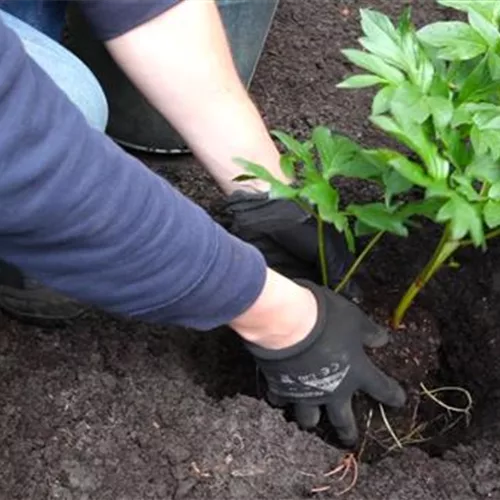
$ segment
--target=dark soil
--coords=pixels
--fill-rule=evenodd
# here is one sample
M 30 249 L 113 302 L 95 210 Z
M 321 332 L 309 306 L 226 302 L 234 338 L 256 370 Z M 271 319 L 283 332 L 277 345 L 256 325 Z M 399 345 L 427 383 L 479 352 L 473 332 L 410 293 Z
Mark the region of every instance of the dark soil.
M 232 334 L 224 329 L 204 334 L 178 328 L 162 328 L 114 319 L 96 312 L 60 329 L 37 328 L 0 316 L 0 500 L 62 499 L 66 500 L 225 499 L 296 499 L 310 497 L 311 487 L 332 486 L 318 497 L 333 498 L 343 485 L 323 476 L 342 459 L 344 452 L 327 443 L 331 437 L 303 432 L 256 396 L 262 392 L 253 363 Z M 423 450 L 412 446 L 361 467 L 358 485 L 345 498 L 373 500 L 500 499 L 500 442 L 497 412 L 500 408 L 500 342 L 499 338 L 500 246 L 494 244 L 487 255 L 467 250 L 459 255 L 460 269 L 444 269 L 418 299 L 402 329 L 387 348 L 373 353 L 376 362 L 415 390 L 423 379 L 430 385 L 456 385 L 469 389 L 476 404 L 470 425 Z M 270 126 L 305 136 L 314 124 L 327 124 L 368 144 L 381 144 L 384 139 L 366 123 L 369 97 L 360 92 L 348 94 L 333 87 L 350 69 L 338 50 L 353 45 L 358 32 L 357 8 L 369 5 L 396 16 L 407 3 L 400 0 L 379 1 L 282 0 L 252 91 Z M 406 240 L 385 239 L 369 260 L 370 275 L 361 280 L 367 295 L 363 307 L 381 321 L 387 318 L 400 292 L 429 256 L 438 236 L 432 227 Z M 222 195 L 192 158 L 147 157 L 148 164 L 217 216 Z M 412 2 L 417 23 L 445 16 L 430 2 Z M 348 183 L 343 188 L 355 198 L 373 197 L 374 192 Z M 413 406 L 403 412 L 389 412 L 389 418 L 402 429 Z M 374 417 L 367 442 L 377 454 L 374 438 L 380 439 Z M 366 423 L 367 405 L 361 397 L 356 403 L 361 424 Z M 418 419 L 433 418 L 426 410 Z

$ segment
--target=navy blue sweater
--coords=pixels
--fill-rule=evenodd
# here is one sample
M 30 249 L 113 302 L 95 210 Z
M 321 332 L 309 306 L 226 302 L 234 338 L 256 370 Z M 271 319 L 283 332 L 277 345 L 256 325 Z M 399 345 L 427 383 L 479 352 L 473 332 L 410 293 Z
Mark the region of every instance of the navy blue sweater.
M 262 289 L 266 270 L 263 257 L 257 250 L 230 235 L 201 209 L 103 135 L 89 127 L 82 115 L 52 81 L 26 54 L 18 37 L 0 21 L 0 257 L 19 266 L 32 276 L 67 295 L 115 313 L 164 324 L 179 324 L 205 330 L 226 323 L 251 305 Z M 177 0 L 114 0 L 88 1 L 81 2 L 99 37 L 106 39 L 122 33 L 172 6 Z

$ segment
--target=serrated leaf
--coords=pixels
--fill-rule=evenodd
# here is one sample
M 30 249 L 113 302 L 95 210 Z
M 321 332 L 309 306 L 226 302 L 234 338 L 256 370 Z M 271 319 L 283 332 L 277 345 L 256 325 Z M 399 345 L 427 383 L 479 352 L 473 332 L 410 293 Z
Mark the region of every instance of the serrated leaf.
M 491 48 L 495 48 L 500 37 L 500 35 L 496 27 L 478 12 L 474 10 L 469 10 L 468 18 L 469 22 L 472 27 L 486 42 Z
M 368 203 L 370 204 L 359 205 L 353 204 L 348 206 L 346 210 L 355 216 L 365 224 L 374 228 L 380 231 L 387 231 L 402 236 L 408 236 L 408 230 L 399 218 L 397 214 L 390 212 L 384 204 L 380 203 Z
M 417 32 L 418 38 L 423 42 L 434 47 L 439 48 L 438 57 L 447 60 L 466 60 L 471 59 L 486 52 L 488 46 L 484 39 L 468 24 L 460 21 L 435 22 L 424 27 Z
M 483 211 L 483 215 L 487 226 L 491 229 L 493 229 L 500 226 L 500 201 L 493 200 L 489 200 L 485 205 Z
M 489 188 L 488 194 L 488 197 L 494 200 L 500 200 L 500 181 L 495 183 Z
M 358 66 L 375 74 L 393 84 L 397 85 L 405 81 L 405 78 L 402 72 L 386 63 L 380 57 L 355 49 L 346 49 L 341 52 L 349 61 Z
M 337 88 L 356 89 L 370 87 L 376 85 L 387 83 L 387 80 L 378 76 L 367 74 L 362 74 L 358 75 L 355 75 L 348 78 L 336 85 Z
M 461 240 L 469 233 L 475 246 L 480 246 L 484 241 L 484 233 L 482 220 L 477 208 L 460 196 L 455 194 L 451 199 L 446 202 L 439 211 L 436 217 L 436 221 L 441 222 L 450 222 L 451 234 L 453 240 Z
M 372 107 L 372 115 L 378 115 L 382 114 L 386 112 L 390 109 L 390 104 L 396 90 L 396 87 L 392 86 L 386 86 L 378 91 L 373 100 Z
M 450 122 L 453 116 L 454 110 L 453 105 L 449 99 L 443 97 L 435 96 L 436 97 L 430 96 L 427 100 L 433 119 L 435 127 L 439 129 L 446 127 Z

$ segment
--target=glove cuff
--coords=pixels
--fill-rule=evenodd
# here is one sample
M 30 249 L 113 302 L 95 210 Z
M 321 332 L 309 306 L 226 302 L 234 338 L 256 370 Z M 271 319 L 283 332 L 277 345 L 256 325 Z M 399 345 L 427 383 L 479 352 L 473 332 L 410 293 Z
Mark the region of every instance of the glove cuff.
M 271 349 L 267 349 L 247 341 L 244 341 L 245 346 L 255 358 L 264 361 L 280 361 L 292 358 L 296 356 L 304 353 L 321 337 L 324 332 L 327 319 L 327 300 L 324 287 L 320 287 L 314 283 L 307 280 L 298 279 L 294 282 L 308 289 L 314 294 L 317 304 L 317 320 L 315 325 L 309 334 L 301 341 L 287 348 L 275 350 Z

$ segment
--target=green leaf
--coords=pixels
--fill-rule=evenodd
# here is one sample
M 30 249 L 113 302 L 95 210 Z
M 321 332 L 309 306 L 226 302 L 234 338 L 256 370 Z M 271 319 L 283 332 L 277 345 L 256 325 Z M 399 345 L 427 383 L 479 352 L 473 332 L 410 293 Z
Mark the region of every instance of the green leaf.
M 450 187 L 446 179 L 442 179 L 437 181 L 436 181 L 430 186 L 426 190 L 426 198 L 449 198 L 453 196 L 454 192 Z
M 390 203 L 391 199 L 396 195 L 409 191 L 413 186 L 413 182 L 409 180 L 403 176 L 398 172 L 394 170 L 386 170 L 383 175 L 382 178 L 385 188 L 386 203 Z
M 355 234 L 359 237 L 371 235 L 375 233 L 379 232 L 379 230 L 373 227 L 366 224 L 359 219 L 356 219 L 354 226 L 354 230 Z
M 317 205 L 319 210 L 322 209 L 324 213 L 338 212 L 339 195 L 336 189 L 325 180 L 321 179 L 319 182 L 308 184 L 300 190 L 300 197 L 306 199 L 310 204 Z
M 291 180 L 295 178 L 295 161 L 296 161 L 294 156 L 290 154 L 283 154 L 280 158 L 280 166 L 281 170 L 285 176 Z
M 390 107 L 393 114 L 397 117 L 403 117 L 416 122 L 419 124 L 423 123 L 430 115 L 431 111 L 426 98 L 421 92 L 419 88 L 409 82 L 405 82 L 396 90 L 393 96 Z
M 292 187 L 276 179 L 265 167 L 243 159 L 241 158 L 237 158 L 233 161 L 243 167 L 251 174 L 251 178 L 258 178 L 266 182 L 271 186 L 270 196 L 272 198 L 294 199 L 298 194 L 298 189 Z
M 322 169 L 322 174 L 325 179 L 329 180 L 335 175 L 341 175 L 348 169 L 350 164 L 354 161 L 360 149 L 358 145 L 346 137 L 335 134 L 331 134 L 330 130 L 325 127 L 317 127 L 313 130 L 312 139 L 320 158 Z
M 455 184 L 454 187 L 455 191 L 461 194 L 468 200 L 472 202 L 481 200 L 482 198 L 478 192 L 474 188 L 472 184 L 473 180 L 472 179 L 457 172 L 456 171 L 452 177 Z
M 408 236 L 408 230 L 401 221 L 397 214 L 390 212 L 384 204 L 380 203 L 369 203 L 371 204 L 358 205 L 352 204 L 347 207 L 347 211 L 355 216 L 365 224 L 374 228 L 380 231 L 387 231 L 402 236 Z
M 445 202 L 441 199 L 435 198 L 431 198 L 429 199 L 409 202 L 402 207 L 403 208 L 398 209 L 398 213 L 403 220 L 405 220 L 414 216 L 422 216 L 427 218 L 435 222 L 437 214 Z
M 500 201 L 493 200 L 489 200 L 485 205 L 483 211 L 484 220 L 489 228 L 493 229 L 500 226 Z
M 454 110 L 451 122 L 451 127 L 457 127 L 461 125 L 468 124 L 472 124 L 472 113 L 466 109 L 466 107 L 462 105 Z
M 470 24 L 473 28 L 486 42 L 491 48 L 495 48 L 500 37 L 500 35 L 496 27 L 478 12 L 474 10 L 469 10 L 468 18 Z
M 458 103 L 476 100 L 488 92 L 488 88 L 492 83 L 492 81 L 488 65 L 488 57 L 484 56 L 479 62 L 469 61 L 459 63 L 459 67 L 463 73 L 460 77 L 459 81 L 455 82 L 459 87 Z
M 439 129 L 446 127 L 450 122 L 453 116 L 454 110 L 453 105 L 449 99 L 443 97 L 437 96 L 436 97 L 430 96 L 427 100 L 433 119 L 435 127 Z
M 493 184 L 500 181 L 500 165 L 495 161 L 491 155 L 482 155 L 480 156 L 476 155 L 467 167 L 465 172 L 468 177 Z
M 471 128 L 470 139 L 477 156 L 482 156 L 490 153 L 494 161 L 500 160 L 500 130 L 481 130 L 475 125 Z
M 482 111 L 478 112 L 473 115 L 473 121 L 479 130 L 500 130 L 500 107 L 495 111 Z
M 484 241 L 484 233 L 482 220 L 477 208 L 460 196 L 455 194 L 451 199 L 446 202 L 439 211 L 436 217 L 436 222 L 450 222 L 451 233 L 453 240 L 461 240 L 468 234 L 470 234 L 475 246 L 480 246 Z
M 382 114 L 386 112 L 390 109 L 390 104 L 397 88 L 393 86 L 386 86 L 378 91 L 373 100 L 372 107 L 372 115 L 378 115 Z
M 497 24 L 500 13 L 500 4 L 495 0 L 438 0 L 438 3 L 444 6 L 467 12 L 477 12 L 483 15 L 486 19 L 494 24 Z
M 423 187 L 428 187 L 433 183 L 433 179 L 426 174 L 422 166 L 409 160 L 401 154 L 394 154 L 392 158 L 388 162 L 398 173 L 414 184 Z
M 281 131 L 274 130 L 270 133 L 274 136 L 284 145 L 287 150 L 295 155 L 299 160 L 303 161 L 306 165 L 310 166 L 313 162 L 313 158 L 311 152 L 311 146 L 307 143 L 302 143 L 297 140 L 290 135 L 285 133 Z
M 370 119 L 374 124 L 384 131 L 396 137 L 401 139 L 406 140 L 405 134 L 401 127 L 397 124 L 395 120 L 385 115 L 378 115 L 376 116 L 371 116 Z
M 379 12 L 367 9 L 361 9 L 361 24 L 363 31 L 366 36 L 359 40 L 362 46 L 367 50 L 380 57 L 389 63 L 401 69 L 405 69 L 405 66 L 401 51 L 399 47 L 399 35 L 391 21 L 388 17 Z
M 342 88 L 353 89 L 364 88 L 376 85 L 381 84 L 387 83 L 387 80 L 377 76 L 368 74 L 361 74 L 359 75 L 355 75 L 348 78 L 342 82 L 336 85 L 337 88 Z
M 471 59 L 486 52 L 488 46 L 484 39 L 470 26 L 464 22 L 456 21 L 448 21 L 446 22 L 437 22 L 426 26 L 419 30 L 417 34 L 418 38 L 423 42 L 434 47 L 439 47 L 438 57 L 447 60 L 464 60 Z
M 490 187 L 488 193 L 488 197 L 494 200 L 500 200 L 500 182 L 496 182 Z
M 405 81 L 404 75 L 397 69 L 384 62 L 382 58 L 356 49 L 346 49 L 341 51 L 347 59 L 354 64 L 377 75 L 391 83 L 397 85 Z
M 494 52 L 489 50 L 488 55 L 488 67 L 490 74 L 491 78 L 494 80 L 500 80 L 500 56 Z
M 411 7 L 406 7 L 403 11 L 398 20 L 397 30 L 400 35 L 405 35 L 412 31 L 413 27 L 411 21 L 411 14 L 412 10 Z

